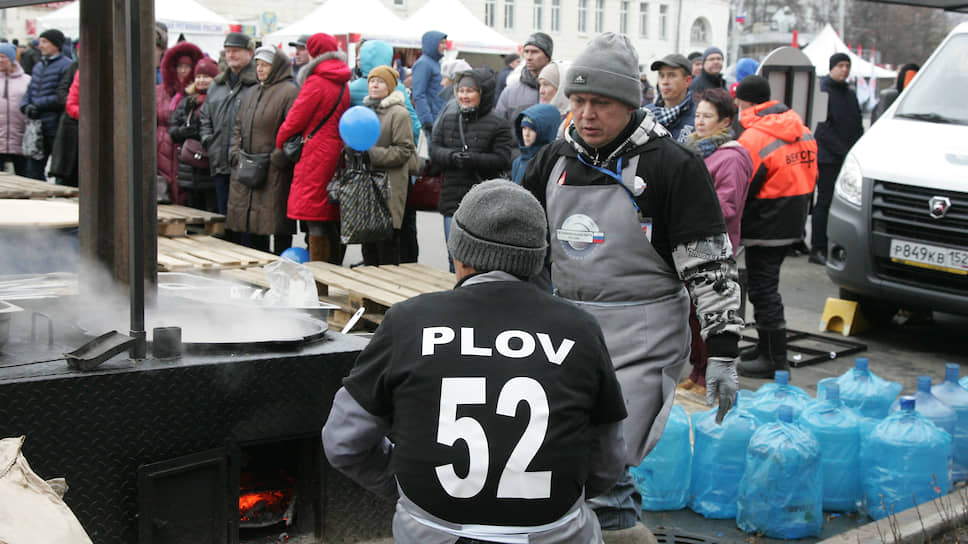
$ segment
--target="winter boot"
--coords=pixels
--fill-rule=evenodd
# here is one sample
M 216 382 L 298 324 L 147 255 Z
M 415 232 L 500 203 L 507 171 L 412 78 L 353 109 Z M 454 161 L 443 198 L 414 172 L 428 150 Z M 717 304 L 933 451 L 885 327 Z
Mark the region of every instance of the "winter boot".
M 741 360 L 737 366 L 737 370 L 740 375 L 746 377 L 765 379 L 772 379 L 776 370 L 789 370 L 786 351 L 786 338 L 785 329 L 764 329 L 758 327 L 758 333 L 761 340 L 759 356 L 753 360 Z M 765 343 L 761 342 L 765 339 Z
M 741 361 L 750 361 L 758 359 L 761 353 L 767 353 L 766 342 L 766 335 L 762 333 L 762 329 L 758 329 L 758 340 L 756 345 L 751 346 L 741 349 L 740 354 Z
M 312 235 L 307 235 L 308 248 L 310 261 L 321 261 L 325 262 L 330 261 L 332 250 L 327 236 Z

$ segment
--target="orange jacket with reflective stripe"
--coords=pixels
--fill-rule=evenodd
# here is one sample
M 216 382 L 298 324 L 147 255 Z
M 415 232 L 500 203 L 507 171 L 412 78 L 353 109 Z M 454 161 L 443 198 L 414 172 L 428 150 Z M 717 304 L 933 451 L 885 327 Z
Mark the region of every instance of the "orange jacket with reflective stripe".
M 817 145 L 813 135 L 796 112 L 777 101 L 769 101 L 742 111 L 740 121 L 745 130 L 738 140 L 750 153 L 753 163 L 753 175 L 742 222 L 741 237 L 745 245 L 779 246 L 791 243 L 802 238 L 804 222 L 810 205 L 817 177 Z

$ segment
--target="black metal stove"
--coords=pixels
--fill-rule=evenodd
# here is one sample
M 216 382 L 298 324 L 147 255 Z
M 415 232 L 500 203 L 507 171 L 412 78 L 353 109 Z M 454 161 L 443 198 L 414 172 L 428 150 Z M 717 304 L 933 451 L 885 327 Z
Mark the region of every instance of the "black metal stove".
M 61 355 L 90 339 L 54 320 L 54 334 L 49 343 L 47 321 L 37 317 L 35 335 L 31 338 L 31 310 L 13 317 L 9 341 L 0 350 L 0 436 L 27 435 L 23 452 L 42 478 L 65 477 L 71 487 L 65 499 L 95 543 L 239 543 L 240 539 L 240 475 L 250 459 L 257 456 L 271 466 L 274 460 L 292 479 L 297 500 L 292 513 L 294 525 L 280 528 L 292 534 L 314 534 L 328 541 L 355 541 L 390 535 L 391 505 L 366 492 L 327 466 L 318 437 L 336 391 L 365 340 L 327 332 L 328 339 L 280 351 L 247 352 L 241 347 L 231 353 L 187 354 L 173 361 L 144 360 L 132 363 L 124 353 L 87 372 L 70 369 Z

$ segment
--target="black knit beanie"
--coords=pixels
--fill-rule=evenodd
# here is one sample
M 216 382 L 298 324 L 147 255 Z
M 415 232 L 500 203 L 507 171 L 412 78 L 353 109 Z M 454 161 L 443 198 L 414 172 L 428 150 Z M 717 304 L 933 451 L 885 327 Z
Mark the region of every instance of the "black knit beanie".
M 60 30 L 54 29 L 49 29 L 40 34 L 39 38 L 43 38 L 46 39 L 59 49 L 63 47 L 65 40 L 65 35 Z
M 832 55 L 829 60 L 829 69 L 831 69 L 841 62 L 846 61 L 851 64 L 851 58 L 845 53 L 839 52 Z
M 736 86 L 735 98 L 756 104 L 760 104 L 770 100 L 771 92 L 769 82 L 761 76 L 757 75 L 750 75 L 745 78 Z

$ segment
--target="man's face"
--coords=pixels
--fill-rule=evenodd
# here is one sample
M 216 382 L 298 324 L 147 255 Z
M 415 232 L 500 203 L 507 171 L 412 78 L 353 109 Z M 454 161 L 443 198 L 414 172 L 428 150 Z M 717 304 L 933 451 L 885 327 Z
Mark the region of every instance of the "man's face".
M 48 57 L 52 56 L 60 51 L 52 42 L 42 37 L 39 40 L 39 44 L 38 48 L 41 52 L 43 56 Z
M 708 73 L 716 75 L 721 73 L 723 66 L 723 56 L 717 52 L 712 54 L 708 55 L 703 63 L 703 69 Z
M 549 64 L 550 60 L 541 49 L 533 45 L 528 45 L 523 48 L 522 53 L 526 69 L 534 75 L 538 75 L 543 67 Z
M 596 94 L 584 93 L 573 93 L 569 98 L 573 119 L 577 132 L 586 143 L 595 148 L 600 148 L 612 142 L 623 131 L 630 121 L 632 112 L 634 108 L 617 100 Z
M 310 59 L 306 47 L 302 46 L 295 46 L 295 61 L 297 65 L 303 65 L 308 63 Z
M 841 61 L 834 66 L 834 67 L 830 69 L 830 78 L 838 82 L 842 82 L 846 81 L 849 75 L 851 66 L 850 62 L 846 61 Z
M 682 100 L 685 96 L 692 80 L 691 76 L 687 76 L 682 68 L 666 66 L 660 66 L 658 73 L 658 85 L 661 96 L 666 103 L 671 103 L 675 104 Z
M 439 42 L 438 47 L 438 53 L 442 55 L 443 55 L 446 49 L 447 43 L 446 44 L 446 39 L 443 39 Z
M 244 48 L 227 46 L 224 47 L 225 55 L 225 59 L 230 69 L 236 73 L 240 72 L 251 60 L 254 52 Z
M 508 66 L 513 70 L 517 68 L 521 63 L 521 59 L 519 58 L 511 62 Z
M 703 62 L 701 57 L 698 57 L 692 61 L 692 76 L 694 77 L 700 74 L 703 66 Z

